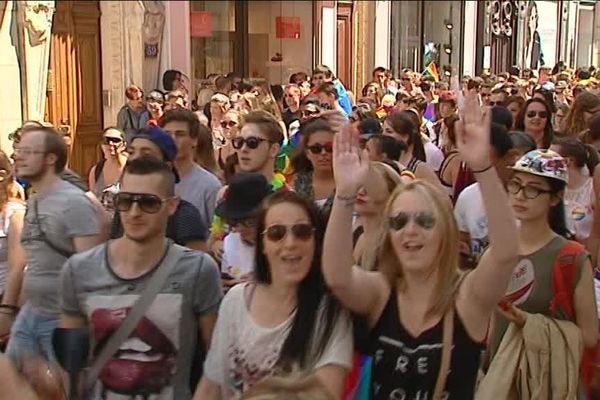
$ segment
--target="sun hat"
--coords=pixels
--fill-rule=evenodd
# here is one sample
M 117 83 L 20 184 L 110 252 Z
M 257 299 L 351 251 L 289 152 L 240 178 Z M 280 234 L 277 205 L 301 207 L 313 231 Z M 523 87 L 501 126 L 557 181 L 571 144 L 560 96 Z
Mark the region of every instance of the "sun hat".
M 551 150 L 541 149 L 537 149 L 529 152 L 519 159 L 512 168 L 513 171 L 527 173 L 552 179 L 558 180 L 565 183 L 568 183 L 567 165 L 564 158 L 557 153 Z

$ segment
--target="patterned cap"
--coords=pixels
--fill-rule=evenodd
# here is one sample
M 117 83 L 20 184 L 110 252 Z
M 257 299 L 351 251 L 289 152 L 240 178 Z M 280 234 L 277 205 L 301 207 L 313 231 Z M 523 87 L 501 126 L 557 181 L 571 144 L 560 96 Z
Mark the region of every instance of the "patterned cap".
M 518 160 L 512 168 L 513 171 L 523 172 L 558 180 L 568 184 L 567 164 L 562 156 L 552 150 L 536 149 L 526 154 Z

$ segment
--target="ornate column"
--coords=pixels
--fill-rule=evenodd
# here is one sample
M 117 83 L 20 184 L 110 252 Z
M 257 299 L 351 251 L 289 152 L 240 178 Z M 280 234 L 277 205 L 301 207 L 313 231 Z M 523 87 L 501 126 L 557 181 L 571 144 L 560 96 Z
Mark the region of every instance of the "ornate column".
M 55 9 L 53 1 L 18 1 L 17 6 L 18 17 L 17 22 L 19 34 L 21 70 L 22 83 L 23 119 L 37 120 L 41 121 L 44 117 L 49 61 L 52 20 Z
M 516 10 L 517 8 L 514 0 L 493 0 L 488 2 L 488 11 L 490 24 L 491 44 L 491 69 L 492 73 L 499 73 L 507 70 L 509 66 L 515 63 L 515 52 Z
M 162 1 L 143 1 L 144 13 L 144 19 L 142 27 L 143 48 L 144 50 L 143 57 L 143 89 L 147 92 L 155 88 L 160 88 L 159 81 L 161 50 L 163 31 L 165 23 L 165 7 Z

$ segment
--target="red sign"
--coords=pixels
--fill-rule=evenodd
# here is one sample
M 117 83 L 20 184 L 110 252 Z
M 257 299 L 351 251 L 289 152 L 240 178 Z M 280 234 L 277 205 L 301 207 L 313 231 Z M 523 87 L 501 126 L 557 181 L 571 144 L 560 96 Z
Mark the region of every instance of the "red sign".
M 191 37 L 212 37 L 212 17 L 210 12 L 200 11 L 191 11 L 190 14 L 190 31 Z
M 300 17 L 281 17 L 276 17 L 276 38 L 281 39 L 300 39 Z

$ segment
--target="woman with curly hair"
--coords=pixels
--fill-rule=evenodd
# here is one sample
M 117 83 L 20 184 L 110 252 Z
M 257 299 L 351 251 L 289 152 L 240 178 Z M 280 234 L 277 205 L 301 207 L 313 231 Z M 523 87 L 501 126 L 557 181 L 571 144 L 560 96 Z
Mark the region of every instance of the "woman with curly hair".
M 591 93 L 584 92 L 576 97 L 568 114 L 564 122 L 563 131 L 564 134 L 571 137 L 577 137 L 588 128 L 589 121 L 595 112 L 600 111 L 600 97 Z

